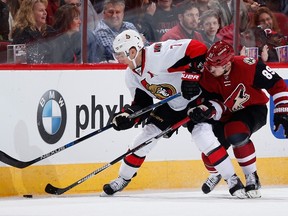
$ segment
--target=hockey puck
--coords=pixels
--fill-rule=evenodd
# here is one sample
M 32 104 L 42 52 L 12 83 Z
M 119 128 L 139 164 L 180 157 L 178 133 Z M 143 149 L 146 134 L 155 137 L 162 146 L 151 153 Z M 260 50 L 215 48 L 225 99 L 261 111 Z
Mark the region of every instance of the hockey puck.
M 28 198 L 33 198 L 33 195 L 29 194 L 25 194 L 27 195 L 23 195 L 23 197 Z

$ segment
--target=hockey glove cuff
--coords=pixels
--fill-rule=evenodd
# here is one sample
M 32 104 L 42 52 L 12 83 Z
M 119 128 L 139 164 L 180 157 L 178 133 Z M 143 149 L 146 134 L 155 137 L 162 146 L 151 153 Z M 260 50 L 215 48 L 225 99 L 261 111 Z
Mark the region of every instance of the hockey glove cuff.
M 276 107 L 274 110 L 274 132 L 278 131 L 280 126 L 281 124 L 284 130 L 284 135 L 287 139 L 288 137 L 288 104 L 281 104 L 277 106 Z
M 192 122 L 196 123 L 200 123 L 210 119 L 214 117 L 216 113 L 216 110 L 209 101 L 207 101 L 202 104 L 196 107 L 189 109 L 187 113 L 190 118 Z
M 185 99 L 189 100 L 194 97 L 200 94 L 201 92 L 200 86 L 199 85 L 199 81 L 201 77 L 201 74 L 193 72 L 194 73 L 183 73 L 181 78 L 182 78 L 181 88 L 182 94 L 182 95 Z

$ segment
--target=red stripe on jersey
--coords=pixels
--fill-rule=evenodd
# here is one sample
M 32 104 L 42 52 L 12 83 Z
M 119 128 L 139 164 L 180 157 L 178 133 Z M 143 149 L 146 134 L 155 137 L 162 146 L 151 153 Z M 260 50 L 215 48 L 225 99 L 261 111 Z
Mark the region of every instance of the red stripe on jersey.
M 130 154 L 132 155 L 129 155 L 124 158 L 124 162 L 128 165 L 133 167 L 138 168 L 141 166 L 145 159 L 145 157 L 140 157 L 134 154 Z
M 284 101 L 288 101 L 288 96 L 288 92 L 286 93 L 287 95 L 278 97 L 279 98 L 274 98 L 274 104 L 279 104 L 284 102 L 285 103 Z

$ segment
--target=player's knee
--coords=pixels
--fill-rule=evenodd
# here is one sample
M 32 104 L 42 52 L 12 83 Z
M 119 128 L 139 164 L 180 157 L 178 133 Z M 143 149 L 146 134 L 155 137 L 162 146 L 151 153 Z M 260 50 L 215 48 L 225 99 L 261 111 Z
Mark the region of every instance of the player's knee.
M 235 122 L 230 122 L 226 124 L 224 130 L 226 139 L 231 145 L 236 146 L 240 146 L 246 144 L 249 140 L 251 134 L 250 130 L 247 125 L 240 121 L 233 121 Z
M 200 151 L 201 152 L 202 152 L 206 155 L 211 151 L 219 146 L 220 146 L 220 144 L 213 132 L 212 127 L 210 124 L 206 123 L 201 123 L 196 125 L 192 131 L 192 140 L 193 140 Z

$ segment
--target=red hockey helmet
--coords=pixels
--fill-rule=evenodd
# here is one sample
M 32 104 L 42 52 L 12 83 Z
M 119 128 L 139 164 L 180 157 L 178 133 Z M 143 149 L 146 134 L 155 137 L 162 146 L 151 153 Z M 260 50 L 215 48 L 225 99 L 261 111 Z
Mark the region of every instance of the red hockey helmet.
M 218 41 L 214 43 L 207 52 L 205 66 L 222 66 L 226 65 L 229 61 L 233 61 L 234 55 L 234 50 L 232 46 L 226 42 L 224 41 Z

